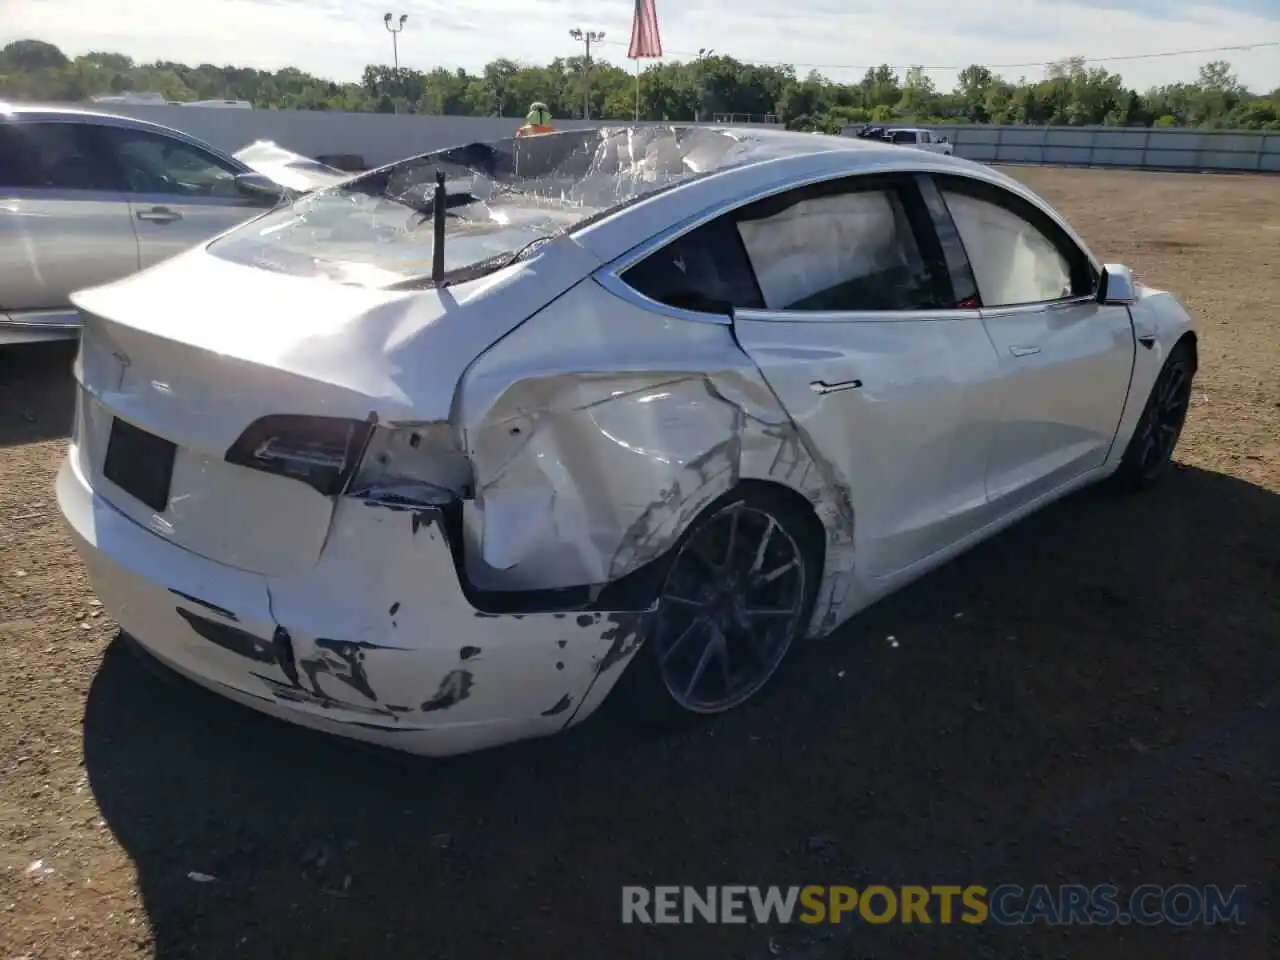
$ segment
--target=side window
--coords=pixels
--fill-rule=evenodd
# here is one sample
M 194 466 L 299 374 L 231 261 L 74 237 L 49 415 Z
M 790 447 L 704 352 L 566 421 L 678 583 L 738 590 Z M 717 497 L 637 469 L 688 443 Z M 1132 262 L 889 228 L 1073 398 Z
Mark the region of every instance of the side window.
M 1089 295 L 1095 284 L 1093 270 L 1084 254 L 1054 223 L 1025 201 L 996 187 L 952 178 L 942 178 L 938 186 L 970 260 L 984 306 L 993 307 L 1023 305 Z
M 64 123 L 28 122 L 0 123 L 0 187 L 70 190 L 111 190 L 118 188 L 109 165 L 102 163 L 80 125 Z
M 898 144 L 914 144 L 916 141 L 916 136 L 914 132 L 910 131 L 903 131 L 899 130 L 892 133 L 891 138 L 893 143 Z
M 242 195 L 235 180 L 238 170 L 209 153 L 179 140 L 150 132 L 114 127 L 100 127 L 99 132 L 120 169 L 131 192 L 170 195 L 177 197 L 241 199 Z
M 731 215 L 725 215 L 681 236 L 623 273 L 621 279 L 646 297 L 669 306 L 707 313 L 730 314 L 733 308 L 761 308 L 765 305 Z
M 738 227 L 768 310 L 817 311 L 897 311 L 930 309 L 943 306 L 945 277 L 940 277 L 937 257 L 923 258 L 900 191 L 895 187 L 849 189 L 838 182 L 805 188 L 761 202 L 740 215 Z

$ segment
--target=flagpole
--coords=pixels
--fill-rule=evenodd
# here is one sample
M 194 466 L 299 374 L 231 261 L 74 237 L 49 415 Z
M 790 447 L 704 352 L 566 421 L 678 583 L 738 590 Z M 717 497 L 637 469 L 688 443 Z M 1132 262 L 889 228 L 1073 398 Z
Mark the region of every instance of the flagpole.
M 636 60 L 636 89 L 635 122 L 640 122 L 641 102 L 641 75 L 640 63 L 641 59 L 662 58 L 662 49 L 658 27 L 655 0 L 635 0 L 635 11 L 633 19 L 631 41 L 628 56 Z

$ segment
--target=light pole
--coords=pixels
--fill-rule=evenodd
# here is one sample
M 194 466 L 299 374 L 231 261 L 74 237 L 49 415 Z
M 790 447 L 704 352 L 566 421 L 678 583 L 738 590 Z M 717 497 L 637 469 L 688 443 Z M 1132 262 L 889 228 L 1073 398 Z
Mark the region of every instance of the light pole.
M 393 22 L 393 15 L 390 11 L 384 14 L 384 27 L 392 34 L 393 42 L 393 50 L 394 66 L 398 73 L 398 33 L 403 30 L 408 17 L 408 14 L 401 14 L 398 19 L 398 22 Z
M 584 109 L 583 120 L 589 120 L 590 90 L 591 48 L 592 43 L 598 43 L 604 39 L 606 34 L 602 31 L 585 30 L 574 28 L 569 31 L 571 38 L 585 43 L 585 63 L 583 72 L 584 88 Z
M 715 51 L 711 48 L 699 48 L 696 59 L 697 81 L 697 103 L 695 113 L 695 122 L 700 122 L 705 95 L 703 61 L 713 55 Z

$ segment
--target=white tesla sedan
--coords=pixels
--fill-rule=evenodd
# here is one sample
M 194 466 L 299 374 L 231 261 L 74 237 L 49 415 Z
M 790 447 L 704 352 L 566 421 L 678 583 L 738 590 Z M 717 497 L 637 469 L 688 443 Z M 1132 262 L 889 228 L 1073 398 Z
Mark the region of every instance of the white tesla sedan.
M 557 731 L 586 719 L 613 690 L 620 705 L 651 722 L 727 711 L 763 689 L 794 642 L 823 635 L 870 603 L 1067 492 L 1106 477 L 1139 488 L 1162 476 L 1184 420 L 1198 355 L 1190 317 L 1173 295 L 1139 286 L 1124 266 L 1100 263 L 1060 216 L 1024 186 L 992 169 L 958 159 L 853 139 L 728 129 L 654 127 L 570 132 L 463 147 L 402 161 L 300 199 L 142 274 L 76 295 L 83 318 L 76 425 L 57 493 L 97 593 L 127 635 L 175 670 L 239 702 L 310 727 L 423 754 L 449 754 Z

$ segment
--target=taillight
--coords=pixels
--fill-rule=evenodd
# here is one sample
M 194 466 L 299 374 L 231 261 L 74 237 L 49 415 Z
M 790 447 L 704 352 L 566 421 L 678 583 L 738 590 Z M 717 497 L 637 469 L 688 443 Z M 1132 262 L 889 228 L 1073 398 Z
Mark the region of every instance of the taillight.
M 373 418 L 366 421 L 342 418 L 289 415 L 270 415 L 252 422 L 226 453 L 226 462 L 299 480 L 326 496 L 334 496 L 343 492 L 356 470 L 374 428 Z

